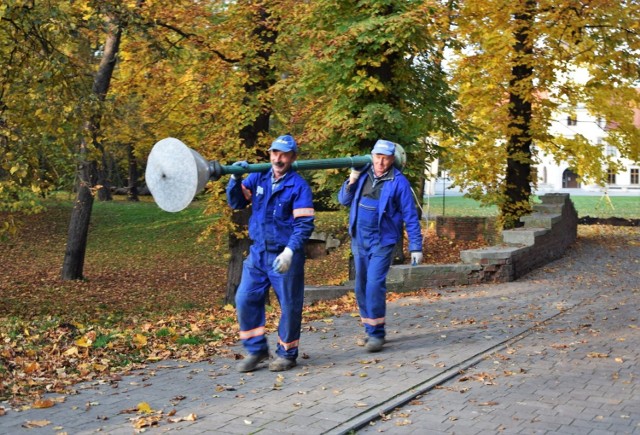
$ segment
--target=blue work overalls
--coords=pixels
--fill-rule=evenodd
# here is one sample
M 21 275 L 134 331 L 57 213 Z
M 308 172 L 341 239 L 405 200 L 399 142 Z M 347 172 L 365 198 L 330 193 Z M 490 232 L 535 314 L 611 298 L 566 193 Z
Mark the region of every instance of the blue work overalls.
M 277 184 L 272 181 L 272 170 L 264 173 L 252 173 L 242 182 L 231 178 L 227 187 L 228 203 L 235 209 L 242 209 L 251 203 L 253 210 L 249 225 L 249 235 L 253 241 L 248 257 L 244 260 L 241 282 L 237 290 L 235 299 L 241 339 L 244 347 L 251 354 L 261 353 L 269 349 L 265 328 L 266 316 L 265 303 L 269 287 L 273 288 L 281 308 L 281 314 L 278 325 L 278 340 L 276 354 L 287 359 L 296 359 L 298 355 L 304 294 L 304 244 L 314 230 L 314 213 L 311 190 L 302 177 L 294 172 L 289 172 Z M 287 245 L 293 252 L 292 263 L 288 271 L 282 274 L 273 271 L 273 262 Z
M 376 337 L 385 337 L 386 291 L 386 277 L 390 268 L 396 244 L 402 240 L 404 222 L 409 238 L 409 251 L 422 251 L 422 237 L 420 224 L 413 201 L 413 196 L 409 182 L 398 169 L 394 168 L 385 176 L 378 179 L 375 185 L 369 185 L 374 179 L 372 170 L 369 165 L 363 171 L 356 184 L 351 185 L 348 178 L 343 184 L 338 194 L 338 200 L 342 205 L 351 207 L 349 218 L 349 233 L 352 238 L 352 249 L 356 271 L 355 289 L 362 321 L 368 335 Z
M 378 207 L 379 200 L 362 196 L 357 205 L 358 209 L 357 220 L 355 228 L 356 233 L 352 241 L 352 251 L 354 258 L 356 273 L 355 291 L 362 323 L 368 336 L 384 338 L 385 334 L 386 294 L 386 279 L 393 257 L 394 245 L 380 246 Z
M 272 286 L 281 308 L 281 314 L 278 325 L 278 340 L 276 354 L 288 359 L 296 359 L 298 354 L 304 293 L 304 251 L 294 251 L 292 263 L 288 271 L 283 274 L 274 271 L 272 266 L 273 262 L 280 252 L 261 250 L 255 244 L 250 247 L 250 253 L 243 263 L 242 279 L 236 294 L 237 315 L 240 328 L 240 337 L 246 350 L 252 354 L 258 353 L 268 350 L 267 338 L 265 334 L 265 302 L 268 290 Z

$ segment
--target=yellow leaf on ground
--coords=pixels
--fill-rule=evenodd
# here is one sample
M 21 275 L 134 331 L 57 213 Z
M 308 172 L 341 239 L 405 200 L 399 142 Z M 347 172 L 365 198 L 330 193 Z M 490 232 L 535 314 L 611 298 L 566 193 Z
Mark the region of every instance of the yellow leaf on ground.
M 88 339 L 84 336 L 75 341 L 75 343 L 77 346 L 86 348 L 90 346 L 91 344 L 90 340 L 86 340 Z
M 132 340 L 136 345 L 139 348 L 145 346 L 147 343 L 147 337 L 141 334 L 136 334 L 133 338 L 133 340 Z
M 47 408 L 54 406 L 56 402 L 54 400 L 50 399 L 39 399 L 34 402 L 33 407 L 34 408 L 42 409 Z
M 78 353 L 78 348 L 74 346 L 65 351 L 64 354 L 66 356 L 70 356 L 79 354 Z
M 150 406 L 147 402 L 141 402 L 137 405 L 136 409 L 137 407 L 138 412 L 147 413 L 152 413 L 153 411 Z

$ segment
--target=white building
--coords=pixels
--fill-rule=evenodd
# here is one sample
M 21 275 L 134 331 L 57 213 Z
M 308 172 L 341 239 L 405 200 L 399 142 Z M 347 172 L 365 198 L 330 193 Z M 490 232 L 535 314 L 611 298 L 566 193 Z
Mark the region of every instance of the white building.
M 539 155 L 540 162 L 536 167 L 538 178 L 538 187 L 534 193 L 538 195 L 556 192 L 566 192 L 574 194 L 597 194 L 640 195 L 640 162 L 626 159 L 620 159 L 625 169 L 617 173 L 609 173 L 608 182 L 604 188 L 587 180 L 580 180 L 578 176 L 566 162 L 556 163 L 552 157 L 547 155 Z M 577 135 L 581 135 L 592 144 L 599 144 L 603 147 L 606 154 L 616 158 L 620 157 L 617 149 L 607 144 L 606 121 L 590 114 L 584 106 L 579 106 L 573 110 L 559 111 L 549 130 L 555 136 L 562 136 L 571 138 Z M 425 195 L 432 196 L 462 194 L 459 190 L 450 188 L 450 182 L 447 171 L 440 171 L 437 160 L 428 165 L 426 170 Z M 640 112 L 636 112 L 636 126 L 640 127 Z
M 589 192 L 636 192 L 640 191 L 640 162 L 624 159 L 620 159 L 624 167 L 623 171 L 616 173 L 609 173 L 608 182 L 604 188 L 587 180 L 580 180 L 578 175 L 574 173 L 567 163 L 563 162 L 558 165 L 550 156 L 540 155 L 541 161 L 537 166 L 538 180 L 538 193 L 543 194 L 549 192 L 565 191 L 565 189 L 579 189 Z M 550 131 L 554 136 L 561 136 L 571 138 L 577 135 L 581 135 L 592 144 L 598 144 L 603 147 L 606 155 L 619 159 L 619 153 L 616 148 L 607 144 L 607 136 L 606 121 L 590 114 L 582 104 L 571 111 L 560 112 L 552 123 Z

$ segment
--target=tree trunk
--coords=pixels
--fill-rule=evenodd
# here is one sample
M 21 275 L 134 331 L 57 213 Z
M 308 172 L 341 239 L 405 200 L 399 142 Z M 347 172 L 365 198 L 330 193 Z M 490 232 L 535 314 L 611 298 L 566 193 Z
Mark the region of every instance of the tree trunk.
M 97 176 L 97 166 L 95 162 L 85 163 L 88 145 L 83 134 L 80 149 L 81 163 L 78 168 L 79 182 L 77 188 L 77 200 L 72 213 L 67 240 L 67 246 L 63 265 L 62 280 L 75 280 L 83 278 L 83 269 L 89 224 L 93 202 L 93 191 L 98 183 Z M 122 28 L 116 23 L 110 21 L 108 34 L 103 49 L 103 56 L 93 81 L 92 91 L 102 103 L 105 99 L 115 67 L 122 33 Z M 97 149 L 102 149 L 98 140 L 101 114 L 99 112 L 88 115 L 85 127 L 92 141 L 93 146 Z
M 83 269 L 88 233 L 93 202 L 92 188 L 95 184 L 96 180 L 96 166 L 95 162 L 81 162 L 78 167 L 77 197 L 72 211 L 69 226 L 66 247 L 61 276 L 63 280 L 79 280 L 84 278 L 83 273 Z
M 111 201 L 113 198 L 111 191 L 111 179 L 110 175 L 111 171 L 111 159 L 109 159 L 107 154 L 103 147 L 98 142 L 97 137 L 94 141 L 94 145 L 101 151 L 102 157 L 102 163 L 98 169 L 97 192 L 97 197 L 99 201 Z
M 127 144 L 128 166 L 128 180 L 127 197 L 128 201 L 139 201 L 139 194 L 137 186 L 138 172 L 137 161 L 134 154 L 133 146 L 131 144 Z
M 530 133 L 532 114 L 531 95 L 532 91 L 530 83 L 533 75 L 533 67 L 530 61 L 533 51 L 531 32 L 535 0 L 527 0 L 524 5 L 525 11 L 515 14 L 515 18 L 519 25 L 515 34 L 515 42 L 516 62 L 512 68 L 512 78 L 510 82 L 510 101 L 509 105 L 510 127 L 511 134 L 508 138 L 507 149 L 507 167 L 505 177 L 504 198 L 501 204 L 501 212 L 504 228 L 508 229 L 521 226 L 520 217 L 531 212 L 530 198 L 531 194 L 531 169 L 532 157 L 531 150 L 532 138 Z
M 396 244 L 394 248 L 394 251 L 392 264 L 404 264 L 405 260 L 404 250 L 403 249 L 404 239 L 404 235 L 402 235 L 400 239 Z
M 253 78 L 244 85 L 245 96 L 243 104 L 248 107 L 252 107 L 256 115 L 254 119 L 240 130 L 239 135 L 247 149 L 253 149 L 257 146 L 259 137 L 269 132 L 270 116 L 272 112 L 271 103 L 263 97 L 274 84 L 276 80 L 271 66 L 270 59 L 277 36 L 275 29 L 275 23 L 271 23 L 269 12 L 263 7 L 258 7 L 255 19 L 256 25 L 251 33 L 259 39 L 260 48 L 257 52 L 257 56 L 262 59 L 258 63 L 261 67 L 250 69 L 249 74 Z M 247 233 L 250 210 L 234 212 L 232 219 L 235 225 L 236 234 L 232 233 L 229 236 L 229 248 L 231 257 L 227 270 L 227 284 L 225 302 L 235 305 L 235 295 L 242 276 L 242 261 L 250 246 L 250 241 L 248 237 L 240 239 L 236 237 L 237 232 Z M 255 101 L 260 101 L 259 106 L 255 107 Z
M 414 189 L 417 211 L 420 222 L 423 218 L 423 200 L 425 192 L 425 178 L 423 175 L 418 177 L 418 187 L 416 192 Z M 423 174 L 425 169 L 425 167 L 421 168 Z
M 235 295 L 241 279 L 242 273 L 243 261 L 249 250 L 252 241 L 247 237 L 240 238 L 236 236 L 236 232 L 230 232 L 228 244 L 231 257 L 228 264 L 227 275 L 227 285 L 225 299 L 225 304 L 231 304 L 235 306 Z M 250 208 L 233 212 L 232 219 L 235 228 L 244 229 L 246 230 L 251 212 Z

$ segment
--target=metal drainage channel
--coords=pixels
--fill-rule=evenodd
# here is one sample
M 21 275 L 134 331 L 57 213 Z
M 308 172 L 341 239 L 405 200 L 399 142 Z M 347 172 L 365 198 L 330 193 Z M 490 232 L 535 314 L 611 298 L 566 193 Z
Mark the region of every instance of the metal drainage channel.
M 404 406 L 417 397 L 424 394 L 457 376 L 463 371 L 477 364 L 488 356 L 506 348 L 532 334 L 536 328 L 548 323 L 556 318 L 565 314 L 593 298 L 587 298 L 564 310 L 536 323 L 522 332 L 482 351 L 471 357 L 452 366 L 448 369 L 428 379 L 413 386 L 398 394 L 371 407 L 359 414 L 322 433 L 329 435 L 336 435 L 351 434 L 395 409 Z

